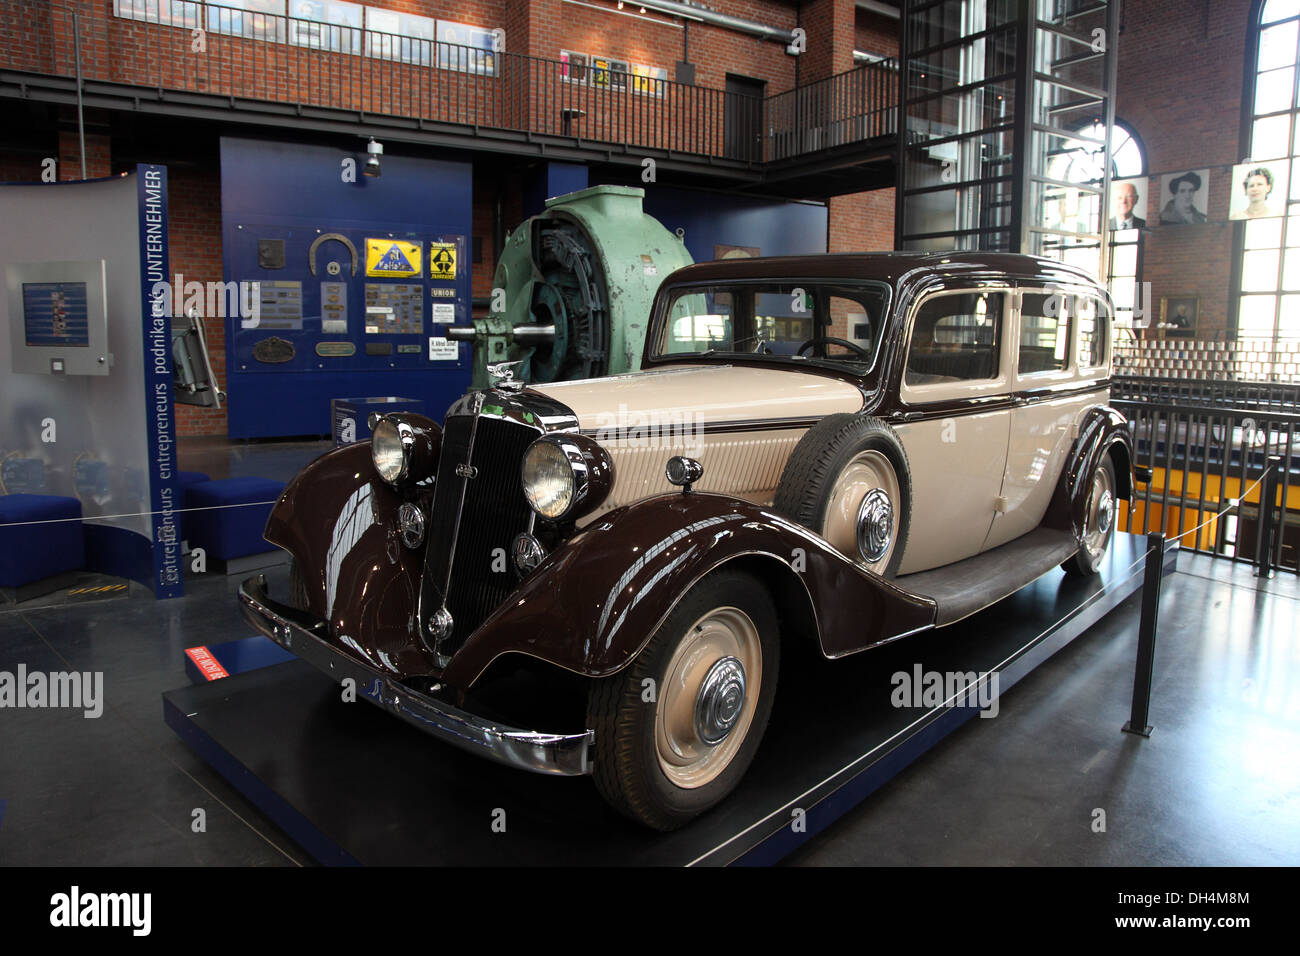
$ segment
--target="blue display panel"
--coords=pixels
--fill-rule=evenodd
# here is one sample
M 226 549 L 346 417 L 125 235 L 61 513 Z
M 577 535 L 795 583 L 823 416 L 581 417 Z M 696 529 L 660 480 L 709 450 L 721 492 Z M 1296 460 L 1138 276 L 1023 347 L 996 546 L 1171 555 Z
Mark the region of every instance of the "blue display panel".
M 331 432 L 330 401 L 360 394 L 400 394 L 421 400 L 436 419 L 468 388 L 471 371 L 471 346 L 445 342 L 445 327 L 470 322 L 471 172 L 469 164 L 384 156 L 382 177 L 360 176 L 366 157 L 362 141 L 354 153 L 314 146 L 222 138 L 223 253 L 228 301 L 238 300 L 240 309 L 225 311 L 229 435 L 240 438 L 327 434 Z
M 24 283 L 22 287 L 23 310 L 26 345 L 31 346 L 56 346 L 89 347 L 89 318 L 87 285 L 83 282 L 44 282 L 40 283 Z

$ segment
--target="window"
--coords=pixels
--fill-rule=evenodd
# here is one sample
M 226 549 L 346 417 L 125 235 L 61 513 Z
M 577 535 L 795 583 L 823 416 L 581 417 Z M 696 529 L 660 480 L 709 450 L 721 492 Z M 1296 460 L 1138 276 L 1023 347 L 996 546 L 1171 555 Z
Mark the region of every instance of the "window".
M 659 355 L 670 356 L 712 351 L 765 356 L 774 360 L 826 362 L 852 365 L 857 373 L 874 363 L 888 303 L 888 288 L 875 282 L 862 285 L 816 284 L 816 280 L 788 280 L 783 282 L 729 283 L 673 290 L 667 306 L 665 321 L 655 337 Z M 826 338 L 847 339 L 853 345 L 818 341 L 799 352 L 802 344 Z
M 1242 229 L 1240 294 L 1236 303 L 1236 332 L 1242 338 L 1265 340 L 1269 349 L 1276 349 L 1280 341 L 1300 337 L 1300 209 L 1300 140 L 1296 131 L 1299 108 L 1296 95 L 1297 65 L 1300 61 L 1300 0 L 1266 0 L 1255 28 L 1257 43 L 1251 112 L 1251 134 L 1247 152 L 1251 160 L 1285 168 L 1290 162 L 1292 186 L 1285 217 L 1250 219 Z
M 1079 368 L 1094 368 L 1104 365 L 1106 358 L 1105 349 L 1109 316 L 1109 311 L 1106 304 L 1090 296 L 1080 296 L 1075 299 L 1075 312 L 1079 326 Z
M 915 318 L 905 377 L 908 387 L 955 381 L 994 379 L 998 374 L 999 330 L 1004 298 L 1003 294 L 966 293 L 954 295 L 939 295 L 928 300 L 919 309 Z
M 1050 295 L 1025 293 L 1022 298 L 1017 372 L 1022 375 L 1048 371 L 1062 371 L 1068 366 L 1069 318 L 1073 307 L 1073 297 L 1057 294 Z

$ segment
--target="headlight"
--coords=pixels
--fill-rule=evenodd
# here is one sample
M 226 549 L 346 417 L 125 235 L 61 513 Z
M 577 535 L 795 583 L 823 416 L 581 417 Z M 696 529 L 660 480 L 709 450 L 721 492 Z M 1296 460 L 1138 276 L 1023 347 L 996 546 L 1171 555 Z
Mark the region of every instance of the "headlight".
M 405 449 L 399 429 L 396 423 L 388 419 L 381 419 L 374 427 L 371 440 L 372 458 L 376 470 L 382 479 L 391 484 L 400 481 L 406 470 L 407 465 Z
M 592 439 L 580 435 L 564 433 L 542 437 L 529 446 L 523 460 L 521 477 L 524 493 L 530 507 L 542 518 L 553 521 L 575 520 L 595 509 L 607 496 L 613 481 L 613 464 L 604 448 Z
M 372 427 L 371 445 L 372 461 L 379 476 L 389 484 L 412 483 L 418 484 L 432 479 L 441 443 L 441 430 L 437 424 L 421 416 L 409 413 L 398 413 L 380 417 Z

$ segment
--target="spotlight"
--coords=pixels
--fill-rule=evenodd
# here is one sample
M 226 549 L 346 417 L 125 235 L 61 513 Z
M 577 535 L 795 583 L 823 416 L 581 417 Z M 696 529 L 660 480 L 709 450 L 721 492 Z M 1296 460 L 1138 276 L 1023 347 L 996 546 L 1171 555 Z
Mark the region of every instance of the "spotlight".
M 643 6 L 639 8 L 639 10 L 640 14 L 644 14 L 647 12 L 645 7 Z
M 381 174 L 381 166 L 379 157 L 383 154 L 383 144 L 377 143 L 372 136 L 367 145 L 367 151 L 368 155 L 363 172 L 366 177 L 379 177 Z
M 622 10 L 624 7 L 624 0 L 618 0 L 617 7 L 618 10 Z

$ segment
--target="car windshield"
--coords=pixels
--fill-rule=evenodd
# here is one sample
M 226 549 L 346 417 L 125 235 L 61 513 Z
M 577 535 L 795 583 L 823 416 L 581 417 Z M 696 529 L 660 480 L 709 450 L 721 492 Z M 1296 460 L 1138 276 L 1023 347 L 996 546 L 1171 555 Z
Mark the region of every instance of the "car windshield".
M 822 280 L 795 280 L 769 283 L 724 283 L 666 289 L 653 338 L 655 359 L 717 354 L 759 357 L 776 362 L 810 362 L 848 367 L 859 374 L 870 369 L 875 363 L 888 303 L 889 287 L 881 283 Z

